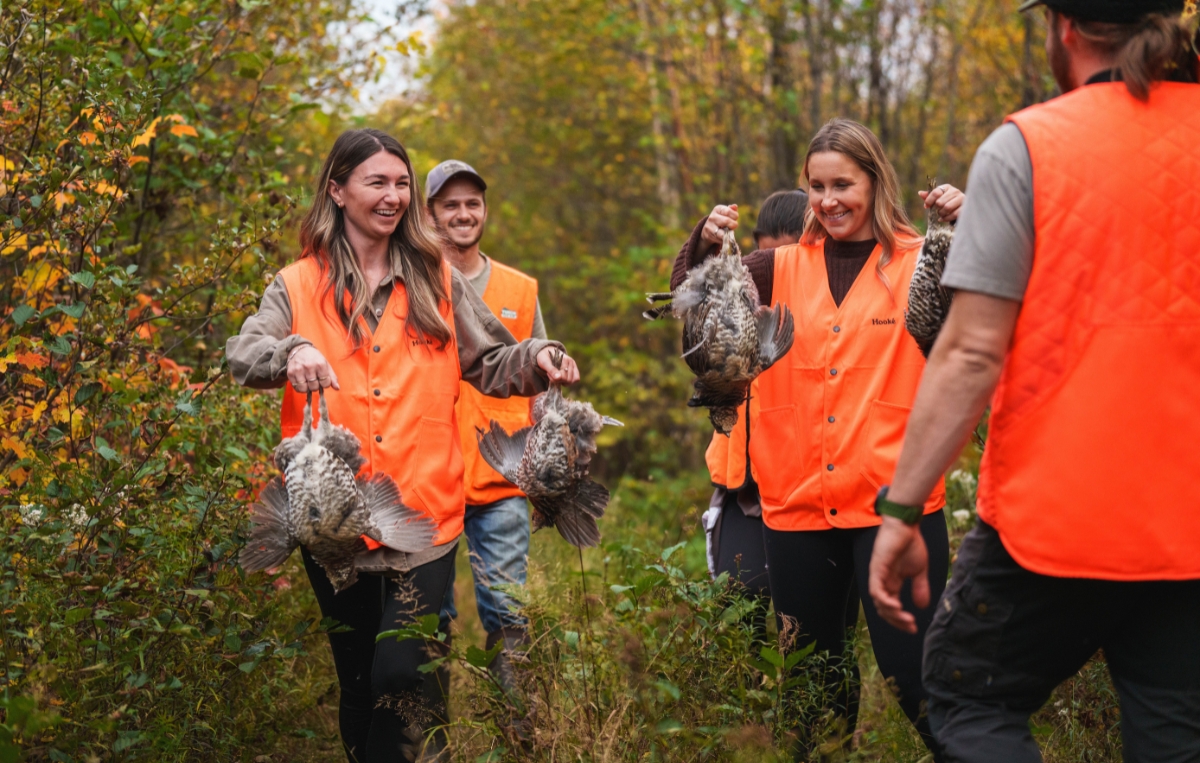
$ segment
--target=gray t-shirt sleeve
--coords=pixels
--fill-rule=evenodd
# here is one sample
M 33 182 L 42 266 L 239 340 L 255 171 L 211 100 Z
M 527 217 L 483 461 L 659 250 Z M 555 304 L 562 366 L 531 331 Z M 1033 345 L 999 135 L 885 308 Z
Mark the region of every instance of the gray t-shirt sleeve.
M 960 216 L 942 280 L 944 287 L 980 293 L 1015 301 L 1023 301 L 1033 262 L 1035 236 L 1033 194 L 1033 169 L 1027 145 L 1017 125 L 1009 123 L 994 131 L 978 150 L 970 170 L 967 197 Z

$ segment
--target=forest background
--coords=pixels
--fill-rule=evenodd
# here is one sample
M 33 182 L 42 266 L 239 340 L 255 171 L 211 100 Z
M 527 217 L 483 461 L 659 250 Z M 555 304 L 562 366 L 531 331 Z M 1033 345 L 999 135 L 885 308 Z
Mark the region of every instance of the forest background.
M 6 0 L 0 8 L 0 645 L 0 760 L 333 761 L 343 759 L 336 738 L 336 683 L 314 601 L 295 559 L 276 574 L 245 576 L 233 563 L 247 530 L 246 507 L 272 471 L 277 396 L 236 388 L 224 368 L 222 349 L 278 269 L 298 255 L 295 223 L 325 152 L 341 129 L 367 125 L 386 129 L 410 147 L 421 175 L 446 157 L 470 161 L 490 182 L 486 252 L 539 278 L 547 328 L 578 357 L 585 378 L 572 393 L 628 425 L 606 433 L 595 469 L 614 494 L 600 547 L 577 559 L 557 537 L 536 536 L 527 599 L 535 637 L 523 698 L 506 697 L 487 681 L 464 554 L 460 554 L 459 623 L 454 641 L 456 757 L 463 760 L 766 760 L 782 755 L 811 695 L 804 670 L 820 659 L 786 638 L 759 642 L 745 625 L 748 604 L 706 576 L 699 518 L 710 491 L 702 457 L 710 432 L 705 416 L 684 406 L 690 387 L 675 324 L 642 320 L 643 293 L 666 285 L 673 255 L 695 221 L 717 202 L 739 202 L 749 218 L 770 191 L 796 187 L 807 139 L 831 116 L 859 118 L 878 132 L 902 179 L 910 213 L 928 177 L 963 185 L 974 150 L 1007 113 L 1055 94 L 1041 52 L 1040 17 L 1015 14 L 1016 0 L 485 0 L 362 6 L 355 0 Z M 1051 760 L 1118 760 L 1113 697 L 1098 662 L 1059 692 L 1034 726 Z M 843 738 L 831 724 L 822 759 L 919 760 L 924 753 L 874 670 L 863 629 L 864 712 L 857 733 Z M 950 482 L 955 538 L 971 522 L 978 451 L 971 447 Z M 517 739 L 505 719 L 533 712 L 534 733 Z M 384 103 L 366 106 L 364 87 Z

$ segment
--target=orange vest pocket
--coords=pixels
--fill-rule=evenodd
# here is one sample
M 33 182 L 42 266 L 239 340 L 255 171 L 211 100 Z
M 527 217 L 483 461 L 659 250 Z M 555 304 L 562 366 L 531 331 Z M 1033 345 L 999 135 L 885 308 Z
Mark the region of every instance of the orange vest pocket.
M 761 410 L 754 426 L 754 436 L 750 440 L 749 451 L 755 467 L 754 472 L 763 502 L 778 506 L 782 506 L 802 482 L 802 470 L 797 462 L 801 454 L 797 442 L 798 427 L 796 419 L 795 404 Z
M 434 543 L 445 543 L 461 532 L 463 511 L 461 485 L 442 478 L 446 474 L 462 474 L 463 460 L 458 430 L 452 422 L 422 417 L 419 422 L 415 447 L 412 452 L 411 477 L 409 482 L 426 511 L 435 511 L 434 507 L 450 507 L 457 504 L 457 510 L 450 508 L 448 514 L 457 514 L 457 521 L 447 522 L 448 516 L 433 516 L 439 526 L 439 533 Z
M 911 407 L 898 405 L 875 399 L 871 404 L 867 422 L 865 447 L 861 450 L 865 455 L 862 474 L 876 490 L 891 481 L 901 450 L 909 416 L 912 411 Z

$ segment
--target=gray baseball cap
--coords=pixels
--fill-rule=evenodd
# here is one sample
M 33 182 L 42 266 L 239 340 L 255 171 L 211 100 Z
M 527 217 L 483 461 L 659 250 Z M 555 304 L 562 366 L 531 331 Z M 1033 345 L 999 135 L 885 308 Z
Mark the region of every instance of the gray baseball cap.
M 439 164 L 428 173 L 425 184 L 426 196 L 426 203 L 433 199 L 440 191 L 447 181 L 459 175 L 465 175 L 470 177 L 478 183 L 482 190 L 487 190 L 487 184 L 475 169 L 464 162 L 457 160 L 448 160 Z

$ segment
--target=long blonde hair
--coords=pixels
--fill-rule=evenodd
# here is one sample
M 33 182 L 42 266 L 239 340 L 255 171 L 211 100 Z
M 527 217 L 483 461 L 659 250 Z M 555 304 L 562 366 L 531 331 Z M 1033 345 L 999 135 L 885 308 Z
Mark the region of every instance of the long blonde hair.
M 836 117 L 822 127 L 811 141 L 805 158 L 803 174 L 807 184 L 809 177 L 809 160 L 816 153 L 837 152 L 851 159 L 871 177 L 873 185 L 873 204 L 872 227 L 875 238 L 882 247 L 882 255 L 876 266 L 876 274 L 891 294 L 891 283 L 883 271 L 899 245 L 914 245 L 920 243 L 921 237 L 911 223 L 900 201 L 900 186 L 896 171 L 886 156 L 880 142 L 870 129 L 855 121 Z M 811 245 L 829 235 L 810 206 L 806 213 L 802 243 Z
M 438 308 L 451 299 L 444 286 L 441 239 L 428 219 L 411 161 L 404 147 L 395 139 L 381 131 L 373 129 L 346 130 L 338 137 L 324 163 L 317 181 L 314 202 L 300 225 L 301 257 L 315 257 L 326 277 L 325 295 L 332 295 L 336 313 L 357 350 L 365 340 L 361 319 L 371 307 L 371 295 L 355 254 L 345 232 L 344 212 L 334 201 L 329 192 L 331 181 L 343 186 L 355 167 L 383 150 L 401 159 L 408 168 L 411 185 L 411 202 L 390 239 L 388 252 L 391 269 L 399 262 L 407 296 L 408 306 L 405 333 L 435 341 L 441 349 L 450 339 L 451 333 Z

